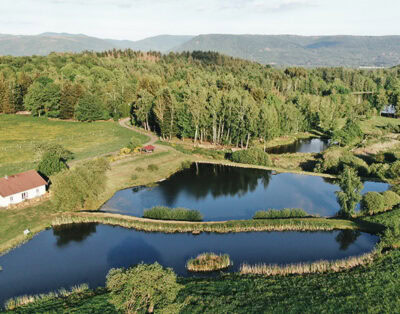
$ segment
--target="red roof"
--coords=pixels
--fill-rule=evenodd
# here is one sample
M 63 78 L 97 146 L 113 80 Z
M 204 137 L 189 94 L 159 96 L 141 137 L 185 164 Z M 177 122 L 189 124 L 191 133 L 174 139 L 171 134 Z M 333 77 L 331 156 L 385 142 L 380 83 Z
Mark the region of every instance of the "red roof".
M 144 149 L 147 150 L 155 150 L 155 147 L 151 145 L 147 145 L 149 146 L 145 146 Z
M 39 175 L 37 171 L 33 170 L 30 170 L 25 172 L 10 176 L 0 178 L 0 196 L 5 197 L 19 193 L 35 188 L 42 186 L 48 183 Z

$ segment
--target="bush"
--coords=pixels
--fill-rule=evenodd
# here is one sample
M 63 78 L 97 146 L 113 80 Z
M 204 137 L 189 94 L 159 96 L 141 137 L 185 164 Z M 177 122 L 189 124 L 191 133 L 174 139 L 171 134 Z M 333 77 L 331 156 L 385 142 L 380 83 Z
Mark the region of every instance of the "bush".
M 38 172 L 47 177 L 49 177 L 54 174 L 61 172 L 63 170 L 67 169 L 67 167 L 65 163 L 59 157 L 55 155 L 51 155 L 50 153 L 46 153 L 43 157 L 39 164 L 37 168 Z
M 191 259 L 186 263 L 186 267 L 189 271 L 198 272 L 206 272 L 219 270 L 227 268 L 232 264 L 229 255 L 226 254 L 222 255 L 218 255 L 214 253 L 202 253 L 195 258 Z
M 271 209 L 258 211 L 254 214 L 253 219 L 266 219 L 285 218 L 300 218 L 304 217 L 309 216 L 303 209 L 293 208 L 294 209 L 285 208 L 287 209 L 279 210 Z
M 166 220 L 189 221 L 202 221 L 203 218 L 201 213 L 197 210 L 191 210 L 183 208 L 178 208 L 174 209 L 166 207 L 161 206 L 157 206 L 150 209 L 144 211 L 143 217 L 146 218 L 162 220 Z
M 391 179 L 399 180 L 400 178 L 400 160 L 395 162 L 390 166 L 388 173 Z
M 141 167 L 137 167 L 135 170 L 138 172 L 143 172 L 144 170 L 145 169 Z
M 235 162 L 240 163 L 255 165 L 266 166 L 270 166 L 271 164 L 270 156 L 261 149 L 256 147 L 245 150 L 240 150 L 232 153 L 231 159 Z
M 142 146 L 142 142 L 136 137 L 132 137 L 130 140 L 129 144 L 126 146 L 130 149 L 133 150 L 137 148 Z
M 395 192 L 388 190 L 389 191 L 385 191 L 382 195 L 384 200 L 384 205 L 386 210 L 392 209 L 392 208 L 400 203 L 400 196 L 395 193 Z
M 375 163 L 371 165 L 370 165 L 369 169 L 370 171 L 370 175 L 380 179 L 383 180 L 385 180 L 389 169 L 389 165 L 387 164 L 379 163 Z
M 180 304 L 176 302 L 176 297 L 183 286 L 177 283 L 177 277 L 173 270 L 169 268 L 165 269 L 157 263 L 150 265 L 140 264 L 135 267 L 128 269 L 111 269 L 108 274 L 106 280 L 106 286 L 110 293 L 110 302 L 120 311 L 126 313 L 153 313 L 154 311 L 168 313 L 174 312 L 175 313 L 179 312 Z
M 363 195 L 361 202 L 361 210 L 363 213 L 371 215 L 384 211 L 385 207 L 385 204 L 383 196 L 380 193 L 376 192 L 369 192 Z
M 159 167 L 158 166 L 154 164 L 149 164 L 151 165 L 148 165 L 147 169 L 150 171 L 155 171 L 159 170 Z

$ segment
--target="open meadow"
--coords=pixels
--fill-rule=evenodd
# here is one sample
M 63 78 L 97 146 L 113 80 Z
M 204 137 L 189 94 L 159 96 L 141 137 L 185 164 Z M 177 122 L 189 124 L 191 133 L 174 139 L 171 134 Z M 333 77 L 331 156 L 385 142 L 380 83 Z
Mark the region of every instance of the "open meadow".
M 122 127 L 117 122 L 107 121 L 102 121 L 89 123 L 55 120 L 44 118 L 2 114 L 0 117 L 0 176 L 9 175 L 34 168 L 38 157 L 35 152 L 38 144 L 45 143 L 54 143 L 61 144 L 75 154 L 75 159 L 78 160 L 89 158 L 116 151 L 128 144 L 130 139 L 135 136 L 143 143 L 147 141 L 147 137 Z

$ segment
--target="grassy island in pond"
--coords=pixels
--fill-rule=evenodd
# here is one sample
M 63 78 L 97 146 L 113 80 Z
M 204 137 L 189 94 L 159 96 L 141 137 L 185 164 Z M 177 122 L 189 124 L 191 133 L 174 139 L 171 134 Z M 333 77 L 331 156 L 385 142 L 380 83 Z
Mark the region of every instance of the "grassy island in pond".
M 189 271 L 196 272 L 208 272 L 215 271 L 228 268 L 232 263 L 230 259 L 229 255 L 225 254 L 206 253 L 202 253 L 195 258 L 188 260 L 186 267 Z
M 201 214 L 198 210 L 193 210 L 182 208 L 176 208 L 174 209 L 166 207 L 161 206 L 157 206 L 150 209 L 144 211 L 143 217 L 145 218 L 161 220 L 165 220 L 188 221 L 202 221 L 203 218 Z

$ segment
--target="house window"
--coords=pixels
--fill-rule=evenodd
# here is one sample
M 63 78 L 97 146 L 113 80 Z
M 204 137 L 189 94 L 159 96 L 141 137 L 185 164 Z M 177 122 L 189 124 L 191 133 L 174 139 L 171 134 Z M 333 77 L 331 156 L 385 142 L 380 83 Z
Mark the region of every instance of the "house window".
M 28 192 L 24 192 L 23 194 L 22 192 L 22 200 L 29 198 L 28 197 Z
M 36 193 L 38 196 L 39 192 L 39 189 L 36 189 Z
M 10 200 L 10 202 L 13 202 L 13 197 L 11 195 Z

